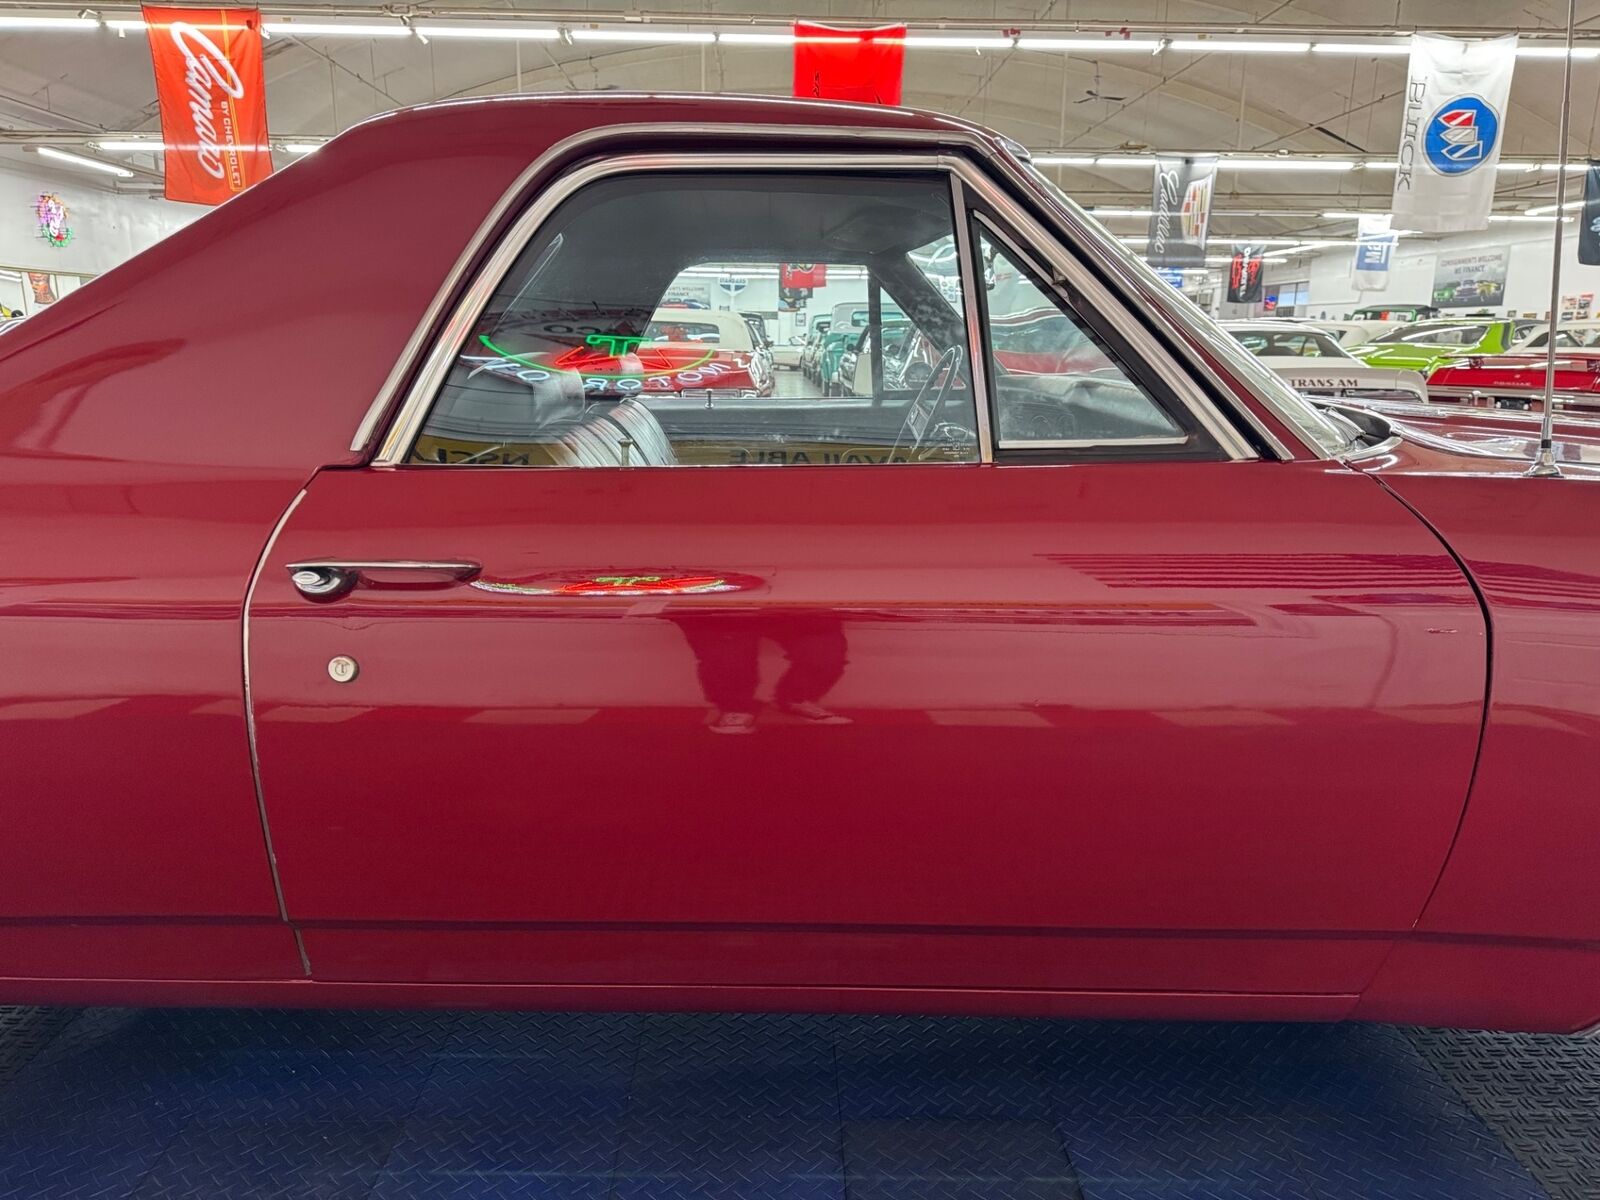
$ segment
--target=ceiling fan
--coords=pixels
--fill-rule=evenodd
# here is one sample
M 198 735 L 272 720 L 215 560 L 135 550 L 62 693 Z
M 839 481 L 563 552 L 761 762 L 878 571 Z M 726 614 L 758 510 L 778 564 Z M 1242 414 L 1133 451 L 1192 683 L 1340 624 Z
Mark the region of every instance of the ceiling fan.
M 1097 100 L 1108 102 L 1122 102 L 1128 100 L 1126 96 L 1106 94 L 1100 90 L 1102 85 L 1099 65 L 1097 61 L 1094 68 L 1093 81 L 1092 86 L 1086 89 L 1084 95 L 1073 103 L 1080 104 Z

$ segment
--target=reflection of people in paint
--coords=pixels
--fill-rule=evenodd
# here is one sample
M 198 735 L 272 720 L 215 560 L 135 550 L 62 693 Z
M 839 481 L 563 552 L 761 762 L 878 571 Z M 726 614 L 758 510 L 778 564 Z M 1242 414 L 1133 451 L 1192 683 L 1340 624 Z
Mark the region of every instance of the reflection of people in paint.
M 666 618 L 676 623 L 696 656 L 698 681 L 707 700 L 717 710 L 709 728 L 718 733 L 748 733 L 754 728 L 758 706 L 755 696 L 759 680 L 758 654 L 763 637 L 780 647 L 789 664 L 773 689 L 776 708 L 814 724 L 839 725 L 851 722 L 818 703 L 838 682 L 847 663 L 847 647 L 840 617 L 827 613 L 779 609 L 762 611 L 720 612 L 703 610 L 670 615 Z

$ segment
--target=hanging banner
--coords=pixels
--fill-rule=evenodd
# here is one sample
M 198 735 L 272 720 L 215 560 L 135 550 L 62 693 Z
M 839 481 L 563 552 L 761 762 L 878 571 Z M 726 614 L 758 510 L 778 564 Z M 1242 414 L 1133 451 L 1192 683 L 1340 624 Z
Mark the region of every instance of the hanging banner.
M 1149 220 L 1147 258 L 1151 264 L 1159 266 L 1203 266 L 1217 163 L 1216 156 L 1183 157 L 1162 156 L 1157 159 L 1152 192 L 1152 214 Z
M 1252 244 L 1236 244 L 1233 248 L 1226 292 L 1226 302 L 1238 304 L 1253 304 L 1261 302 L 1263 293 L 1264 246 Z
M 1352 267 L 1353 286 L 1358 290 L 1384 290 L 1388 285 L 1390 267 L 1397 236 L 1391 229 L 1392 220 L 1390 214 L 1371 214 L 1359 216 L 1358 237 Z
M 1578 261 L 1586 265 L 1600 265 L 1600 164 L 1591 160 L 1585 175 L 1585 188 L 1579 230 L 1577 253 Z
M 796 264 L 782 263 L 780 267 L 780 288 L 816 288 L 826 285 L 826 264 Z
M 142 10 L 153 61 L 164 143 L 165 195 L 169 200 L 218 205 L 272 173 L 265 100 L 260 15 L 256 9 L 206 9 L 145 6 Z
M 796 20 L 795 25 L 793 95 L 798 98 L 839 100 L 899 106 L 901 99 L 906 30 L 905 24 L 864 29 L 845 29 Z
M 1516 35 L 1487 40 L 1465 40 L 1429 34 L 1415 34 L 1412 43 L 1392 207 L 1395 225 L 1403 229 L 1437 233 L 1487 229 L 1518 41 Z
M 1508 269 L 1508 247 L 1501 246 L 1491 249 L 1439 255 L 1436 261 L 1432 302 L 1438 308 L 1492 309 L 1503 305 Z

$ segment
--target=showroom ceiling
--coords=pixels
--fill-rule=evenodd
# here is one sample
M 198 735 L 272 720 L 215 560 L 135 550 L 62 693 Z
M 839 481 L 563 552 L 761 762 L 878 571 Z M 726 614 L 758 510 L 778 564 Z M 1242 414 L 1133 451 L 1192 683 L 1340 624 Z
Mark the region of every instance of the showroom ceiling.
M 1548 0 L 1509 5 L 1450 0 L 1269 0 L 1230 4 L 1097 0 L 961 3 L 956 0 L 884 0 L 871 4 L 734 0 L 719 4 L 655 2 L 647 10 L 616 5 L 493 5 L 480 0 L 440 0 L 412 5 L 314 4 L 298 1 L 263 13 L 299 22 L 372 20 L 399 34 L 274 34 L 265 53 L 273 140 L 310 143 L 394 107 L 463 96 L 594 88 L 788 94 L 791 50 L 748 35 L 782 35 L 794 15 L 854 24 L 905 21 L 915 35 L 985 41 L 984 47 L 913 44 L 907 50 L 904 102 L 992 125 L 1039 152 L 1075 160 L 1055 167 L 1065 188 L 1088 204 L 1136 207 L 1148 196 L 1149 169 L 1116 160 L 1150 150 L 1316 155 L 1348 166 L 1297 171 L 1242 169 L 1224 170 L 1217 206 L 1220 232 L 1268 233 L 1311 229 L 1321 211 L 1386 207 L 1393 172 L 1357 165 L 1394 154 L 1406 60 L 1403 53 L 1367 54 L 1333 47 L 1415 29 L 1487 34 L 1520 27 L 1526 47 L 1550 56 L 1519 58 L 1503 154 L 1531 165 L 1555 156 L 1562 74 L 1559 46 L 1566 5 Z M 143 33 L 90 25 L 78 30 L 0 29 L 0 135 L 11 141 L 47 133 L 84 144 L 103 134 L 157 134 L 154 85 Z M 1580 57 L 1574 63 L 1571 153 L 1587 155 L 1600 106 L 1600 0 L 1579 3 Z M 1503 171 L 1496 208 L 1507 214 L 1550 201 L 1553 171 Z M 510 17 L 552 35 L 522 40 L 415 35 L 429 25 L 506 25 Z M 0 1 L 0 17 L 39 14 L 137 19 L 130 7 Z M 83 151 L 123 163 L 139 173 L 124 186 L 146 188 L 159 178 L 159 157 L 89 146 Z M 1071 40 L 1070 49 L 1029 48 L 1041 36 Z M 1139 48 L 1130 50 L 1118 30 L 1124 23 Z M 1225 47 L 1193 46 L 1198 36 Z

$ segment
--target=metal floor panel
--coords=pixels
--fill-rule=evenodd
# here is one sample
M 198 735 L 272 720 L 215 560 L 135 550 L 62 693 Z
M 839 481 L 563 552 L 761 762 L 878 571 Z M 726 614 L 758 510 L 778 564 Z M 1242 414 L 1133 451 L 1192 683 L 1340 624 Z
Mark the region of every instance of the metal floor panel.
M 1140 1024 L 833 1017 L 127 1010 L 0 1010 L 0 1200 L 264 1200 L 535 1200 L 1501 1200 L 1600 1200 L 1600 1040 L 1462 1034 L 1371 1026 Z

